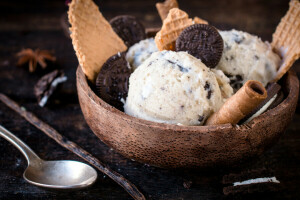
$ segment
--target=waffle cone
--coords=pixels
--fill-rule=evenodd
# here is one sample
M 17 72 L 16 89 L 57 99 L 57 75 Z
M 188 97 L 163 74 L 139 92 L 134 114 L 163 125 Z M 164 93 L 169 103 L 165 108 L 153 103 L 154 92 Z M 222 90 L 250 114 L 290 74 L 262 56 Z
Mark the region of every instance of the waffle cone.
M 160 51 L 165 50 L 175 50 L 175 42 L 178 37 L 183 30 L 193 24 L 193 20 L 188 17 L 187 13 L 177 8 L 174 8 L 169 11 L 169 13 L 167 17 L 163 22 L 163 24 L 161 30 L 156 34 L 155 38 L 155 42 L 157 46 Z
M 273 48 L 282 58 L 282 62 L 280 67 L 273 81 L 278 81 L 290 68 L 293 64 L 300 56 L 300 2 L 297 0 L 290 0 L 290 7 L 288 11 L 285 16 L 281 20 L 281 21 L 277 27 L 275 32 L 273 35 L 273 39 L 271 44 Z
M 231 97 L 226 101 L 220 109 L 209 117 L 206 122 L 206 125 L 213 125 L 230 123 L 232 124 L 236 124 L 242 119 L 246 116 L 258 106 L 263 100 L 267 98 L 267 93 L 264 87 L 259 81 L 249 80 Z
M 195 24 L 208 24 L 208 22 L 207 21 L 202 19 L 198 17 L 194 17 L 193 21 L 194 21 Z
M 113 55 L 119 52 L 125 51 L 127 48 L 123 41 L 119 37 L 113 30 L 109 23 L 107 21 L 102 15 L 98 8 L 92 0 L 74 0 L 70 3 L 68 15 L 71 28 L 70 27 L 72 41 L 78 60 L 85 74 L 90 81 L 94 82 L 102 66 L 107 59 Z
M 156 3 L 156 7 L 160 16 L 162 21 L 164 21 L 164 19 L 166 19 L 169 12 L 172 8 L 178 8 L 178 4 L 176 0 L 166 0 L 162 3 Z

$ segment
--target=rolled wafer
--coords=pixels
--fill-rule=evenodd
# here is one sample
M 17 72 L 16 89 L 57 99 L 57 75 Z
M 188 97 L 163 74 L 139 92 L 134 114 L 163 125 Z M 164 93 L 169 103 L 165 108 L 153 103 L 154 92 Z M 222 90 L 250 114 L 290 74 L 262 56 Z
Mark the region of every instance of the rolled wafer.
M 187 13 L 177 8 L 174 8 L 169 11 L 169 13 L 167 17 L 163 22 L 163 24 L 161 30 L 156 34 L 155 38 L 155 42 L 157 46 L 160 51 L 165 50 L 175 50 L 175 42 L 178 37 L 183 30 L 193 24 L 193 20 L 189 18 Z
M 278 95 L 277 95 L 280 91 L 281 90 L 281 86 L 279 84 L 275 83 L 271 83 L 266 87 L 267 93 L 267 98 L 262 101 L 259 106 L 251 111 L 246 117 L 239 121 L 239 124 L 242 124 L 247 123 L 267 110 L 268 110 L 277 98 Z
M 267 98 L 267 93 L 265 88 L 259 81 L 250 80 L 245 83 L 243 87 L 238 90 L 233 96 L 228 99 L 220 109 L 220 110 L 211 115 L 206 121 L 206 125 L 210 125 L 223 124 L 227 123 L 236 124 L 247 115 L 260 104 L 263 100 Z
M 160 16 L 162 21 L 164 21 L 164 19 L 166 19 L 169 12 L 172 8 L 178 8 L 178 4 L 176 0 L 166 0 L 162 3 L 156 3 L 156 7 Z
M 281 65 L 277 72 L 277 73 L 272 82 L 276 82 L 288 71 L 293 64 L 300 56 L 300 2 L 297 0 L 291 0 L 289 5 L 291 6 L 285 16 L 281 20 L 281 21 L 277 27 L 275 32 L 273 35 L 273 39 L 271 44 L 274 50 L 281 55 L 282 59 Z
M 113 30 L 111 26 L 108 22 L 102 15 L 95 3 L 91 0 L 73 0 L 69 6 L 69 10 L 68 15 L 71 28 L 70 27 L 72 41 L 78 60 L 85 74 L 90 81 L 94 82 L 102 66 L 106 61 L 110 57 L 116 53 L 125 51 L 127 48 L 122 40 Z

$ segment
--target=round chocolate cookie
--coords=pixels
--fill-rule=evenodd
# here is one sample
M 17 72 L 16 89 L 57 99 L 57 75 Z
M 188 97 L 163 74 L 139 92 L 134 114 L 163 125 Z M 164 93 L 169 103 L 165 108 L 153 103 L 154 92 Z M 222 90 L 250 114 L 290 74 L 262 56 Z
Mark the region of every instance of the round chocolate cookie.
M 201 60 L 207 67 L 214 68 L 219 62 L 221 58 L 223 50 L 223 40 L 217 29 L 212 26 L 204 24 L 195 24 L 184 29 L 176 41 L 176 51 L 185 51 L 197 58 Z
M 110 20 L 110 23 L 113 29 L 119 36 L 123 40 L 127 47 L 129 47 L 138 42 L 144 39 L 146 39 L 146 34 L 144 26 L 138 21 L 136 17 L 127 15 L 120 15 L 122 16 L 117 16 Z
M 119 53 L 114 55 L 107 60 L 103 65 L 97 77 L 96 82 L 96 86 L 99 97 L 103 99 L 106 102 L 120 110 L 123 111 L 123 103 L 127 97 L 128 89 L 129 77 L 131 73 L 129 66 L 129 64 L 125 58 L 125 53 Z

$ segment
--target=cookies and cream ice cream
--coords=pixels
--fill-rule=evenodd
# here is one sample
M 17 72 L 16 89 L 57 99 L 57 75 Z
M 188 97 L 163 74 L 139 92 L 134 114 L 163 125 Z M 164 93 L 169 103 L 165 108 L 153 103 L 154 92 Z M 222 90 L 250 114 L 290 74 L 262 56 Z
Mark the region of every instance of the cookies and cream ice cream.
M 185 52 L 163 51 L 154 53 L 133 72 L 130 77 L 128 96 L 123 110 L 128 114 L 133 116 L 151 121 L 187 125 L 202 125 L 208 116 L 219 109 L 227 98 L 231 96 L 233 92 L 228 80 L 221 71 L 215 71 L 219 74 L 217 75 L 208 68 L 198 59 Z
M 146 30 L 136 17 L 125 15 L 114 17 L 109 24 L 99 11 L 96 5 L 91 1 L 74 1 L 70 4 L 69 17 L 72 28 L 72 41 L 80 64 L 85 74 L 90 81 L 94 82 L 97 76 L 98 96 L 114 107 L 123 106 L 124 99 L 127 93 L 129 75 L 130 81 L 128 96 L 124 106 L 126 114 L 152 121 L 186 125 L 202 125 L 209 116 L 226 116 L 226 120 L 234 117 L 226 115 L 241 116 L 246 115 L 239 105 L 245 105 L 246 110 L 251 110 L 248 106 L 254 103 L 252 99 L 245 101 L 241 98 L 248 95 L 238 95 L 240 91 L 248 91 L 252 82 L 253 91 L 257 92 L 257 84 L 264 88 L 269 81 L 278 81 L 299 57 L 299 39 L 295 24 L 298 20 L 294 20 L 297 16 L 300 6 L 299 2 L 295 0 L 290 2 L 290 9 L 277 28 L 273 36 L 272 46 L 256 36 L 243 32 L 234 30 L 228 31 L 219 31 L 200 18 L 190 18 L 187 13 L 179 9 L 177 4 L 171 5 L 171 1 L 162 7 L 158 5 L 158 10 L 164 9 L 163 25 L 160 31 L 156 34 L 155 38 L 146 39 Z M 228 113 L 228 109 L 218 111 L 221 115 L 214 114 L 222 105 L 234 110 Z M 278 55 L 272 51 L 273 47 L 282 56 L 282 62 Z M 87 28 L 95 34 L 89 35 L 85 33 Z M 233 96 L 233 90 L 240 90 Z M 92 24 L 97 24 L 102 26 L 89 26 Z M 228 122 L 237 123 L 237 120 Z M 127 67 L 131 65 L 133 70 Z M 225 100 L 230 103 L 224 104 Z M 109 53 L 104 54 L 103 50 Z
M 175 124 L 192 125 L 202 125 L 208 117 L 222 106 L 226 99 L 232 96 L 233 90 L 237 91 L 246 81 L 251 80 L 259 81 L 265 86 L 276 74 L 280 61 L 279 56 L 273 52 L 268 42 L 262 42 L 259 37 L 240 31 L 233 30 L 229 31 L 220 31 L 224 44 L 224 49 L 219 63 L 215 69 L 210 69 L 198 59 L 185 52 L 164 51 L 156 52 L 157 48 L 152 38 L 144 40 L 132 46 L 127 53 L 126 58 L 135 70 L 131 76 L 128 95 L 124 108 L 125 112 L 130 115 L 140 118 L 152 121 Z
M 240 31 L 234 30 L 229 31 L 219 31 L 222 37 L 224 42 L 224 47 L 222 56 L 220 61 L 216 68 L 222 70 L 231 80 L 231 85 L 234 89 L 238 89 L 248 80 L 253 80 L 260 81 L 264 86 L 275 77 L 278 68 L 280 64 L 280 58 L 277 54 L 272 51 L 272 47 L 268 42 L 264 42 L 256 36 Z
M 158 49 L 153 38 L 147 38 L 149 39 L 142 40 L 139 42 L 130 47 L 126 55 L 126 59 L 130 64 L 134 71 L 139 65 L 140 65 L 148 58 L 150 57 L 152 53 L 158 51 Z

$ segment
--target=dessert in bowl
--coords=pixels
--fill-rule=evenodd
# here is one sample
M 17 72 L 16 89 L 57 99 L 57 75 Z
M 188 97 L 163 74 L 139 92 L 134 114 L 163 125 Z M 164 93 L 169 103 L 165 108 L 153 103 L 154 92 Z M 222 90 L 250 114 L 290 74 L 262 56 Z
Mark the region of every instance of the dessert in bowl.
M 229 123 L 200 126 L 191 125 L 190 126 L 155 122 L 128 115 L 106 102 L 95 93 L 93 82 L 98 74 L 90 76 L 84 67 L 79 66 L 77 70 L 77 86 L 80 105 L 85 118 L 92 131 L 106 144 L 125 156 L 141 162 L 156 166 L 169 168 L 180 167 L 207 167 L 219 165 L 230 165 L 240 161 L 260 154 L 274 143 L 284 131 L 288 124 L 291 120 L 297 104 L 299 85 L 296 75 L 289 71 L 279 82 L 282 88 L 284 94 L 284 98 L 282 102 L 274 108 L 267 111 L 244 124 L 239 125 Z M 81 65 L 87 65 L 83 61 Z M 282 123 L 273 123 L 278 121 Z M 74 46 L 76 50 L 76 42 Z

